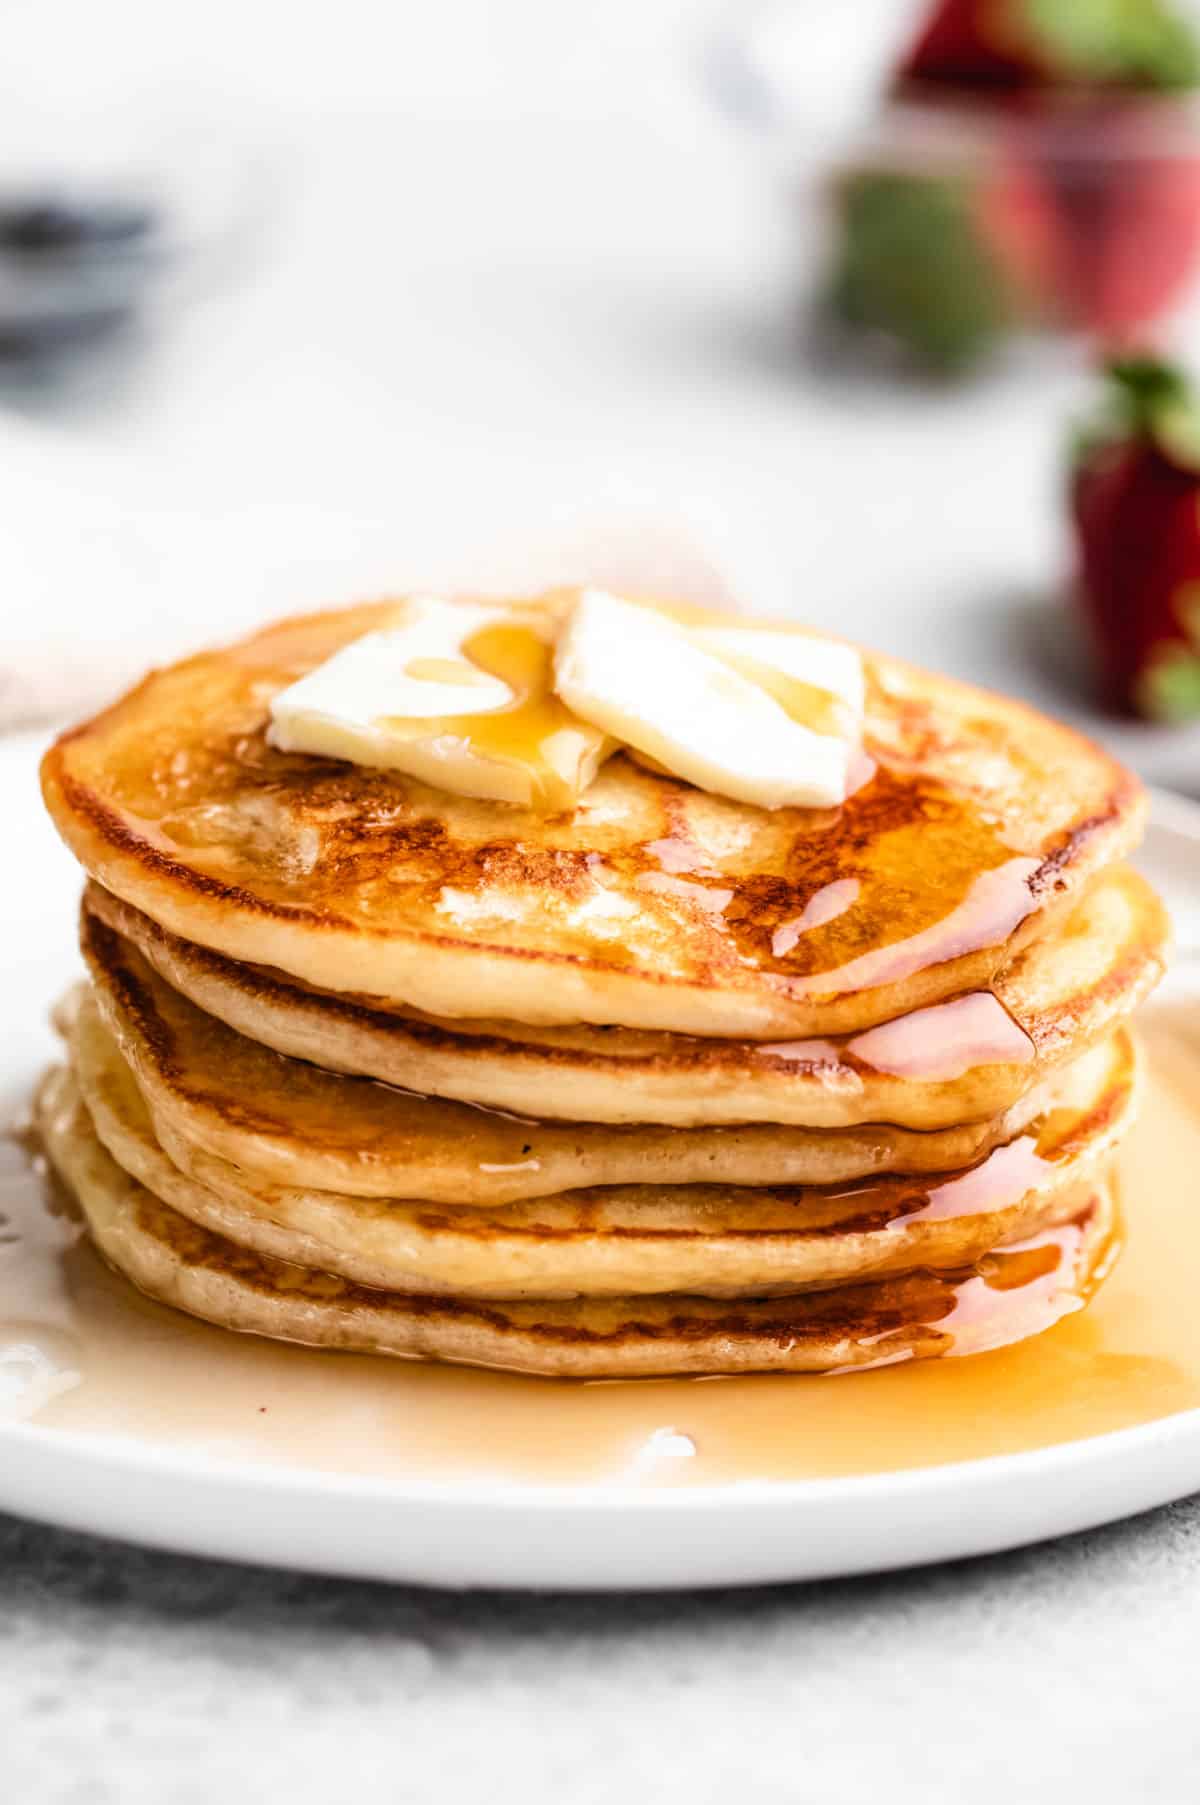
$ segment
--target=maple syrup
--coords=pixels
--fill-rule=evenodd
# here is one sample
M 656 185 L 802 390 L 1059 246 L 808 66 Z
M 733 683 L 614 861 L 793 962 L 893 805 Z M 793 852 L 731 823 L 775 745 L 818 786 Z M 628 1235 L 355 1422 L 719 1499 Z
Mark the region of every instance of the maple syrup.
M 1089 1305 L 1018 1345 L 961 1358 L 942 1358 L 835 1376 L 573 1383 L 311 1352 L 214 1329 L 145 1300 L 102 1265 L 82 1239 L 68 1200 L 33 1172 L 28 1151 L 8 1142 L 0 1175 L 0 1422 L 25 1420 L 48 1434 L 84 1430 L 271 1464 L 403 1479 L 485 1475 L 515 1482 L 596 1481 L 642 1486 L 868 1474 L 1038 1448 L 1153 1421 L 1200 1405 L 1200 1220 L 1193 1176 L 1200 1165 L 1200 1012 L 1194 1002 L 1153 1007 L 1142 1024 L 1150 1063 L 1142 1116 L 1120 1164 L 1126 1243 L 1116 1269 Z
M 528 805 L 540 814 L 572 810 L 613 744 L 603 732 L 576 717 L 554 692 L 553 643 L 529 624 L 499 622 L 476 630 L 463 644 L 463 660 L 420 660 L 409 666 L 408 675 L 443 682 L 463 682 L 472 670 L 500 679 L 514 694 L 507 706 L 440 718 L 386 718 L 378 724 L 401 738 L 426 740 L 457 739 L 475 757 L 511 767 L 528 784 Z

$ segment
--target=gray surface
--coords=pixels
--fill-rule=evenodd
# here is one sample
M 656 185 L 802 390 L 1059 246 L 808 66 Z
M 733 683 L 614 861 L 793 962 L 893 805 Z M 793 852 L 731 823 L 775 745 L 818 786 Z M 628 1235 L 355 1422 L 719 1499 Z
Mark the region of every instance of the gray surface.
M 1113 1528 L 1015 1554 L 903 1575 L 755 1592 L 577 1599 L 445 1594 L 298 1577 L 153 1554 L 0 1518 L 0 1797 L 33 1805 L 203 1805 L 220 1798 L 283 1801 L 557 1800 L 565 1805 L 752 1800 L 970 1800 L 974 1805 L 1060 1798 L 1181 1805 L 1195 1797 L 1200 1741 L 1195 1675 L 1200 1645 L 1200 1500 Z

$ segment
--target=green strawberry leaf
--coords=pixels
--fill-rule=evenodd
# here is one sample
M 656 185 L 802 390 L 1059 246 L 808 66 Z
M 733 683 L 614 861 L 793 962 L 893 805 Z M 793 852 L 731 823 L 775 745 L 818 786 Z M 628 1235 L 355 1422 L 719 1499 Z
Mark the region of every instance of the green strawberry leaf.
M 1166 724 L 1177 724 L 1200 718 L 1200 656 L 1180 642 L 1162 642 L 1155 649 L 1150 662 L 1141 674 L 1135 686 L 1134 699 L 1139 711 L 1151 720 Z
M 1088 84 L 1173 89 L 1192 87 L 1200 83 L 1200 43 L 1190 23 L 1170 0 L 1022 0 L 1020 11 L 1025 26 L 1049 74 Z
M 1106 390 L 1096 415 L 1075 433 L 1072 451 L 1076 466 L 1104 446 L 1139 439 L 1149 440 L 1169 462 L 1182 470 L 1200 473 L 1200 405 L 1187 375 L 1176 366 L 1148 355 L 1114 359 L 1106 366 Z

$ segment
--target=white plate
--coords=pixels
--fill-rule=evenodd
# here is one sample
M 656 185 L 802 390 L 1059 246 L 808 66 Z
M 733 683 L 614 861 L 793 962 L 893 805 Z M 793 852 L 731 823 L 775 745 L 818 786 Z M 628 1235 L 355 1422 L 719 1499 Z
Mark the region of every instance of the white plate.
M 805 1579 L 985 1553 L 1111 1521 L 1200 1490 L 1200 1411 L 1187 1411 L 1141 1427 L 1025 1453 L 863 1478 L 659 1487 L 617 1483 L 537 1484 L 468 1477 L 443 1481 L 343 1476 L 300 1466 L 270 1466 L 125 1435 L 86 1435 L 28 1422 L 0 1428 L 0 1507 L 52 1522 L 187 1552 L 380 1579 L 440 1584 L 579 1589 L 721 1585 Z M 39 743 L 19 738 L 0 747 L 0 801 L 9 847 L 20 847 L 20 861 L 0 891 L 0 927 L 7 958 L 5 1032 L 0 1051 L 0 1107 L 10 1120 L 53 1050 L 45 1008 L 71 970 L 78 874 L 41 815 L 34 775 Z M 1159 797 L 1143 863 L 1169 897 L 1185 948 L 1200 946 L 1200 809 Z

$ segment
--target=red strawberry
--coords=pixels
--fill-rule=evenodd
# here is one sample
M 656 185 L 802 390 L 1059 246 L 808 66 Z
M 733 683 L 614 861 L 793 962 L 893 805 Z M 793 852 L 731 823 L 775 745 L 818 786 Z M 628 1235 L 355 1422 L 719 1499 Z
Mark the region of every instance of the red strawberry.
M 1032 319 L 1056 308 L 1056 290 L 1059 277 L 1058 225 L 1052 194 L 1035 162 L 1022 154 L 1019 142 L 1006 149 L 1007 134 L 998 134 L 986 176 L 977 183 L 977 213 L 984 238 L 1006 276 L 1009 286 L 1023 298 L 1025 314 Z
M 1009 140 L 1011 158 L 1025 161 L 1055 218 L 1052 282 L 1058 319 L 1120 345 L 1170 308 L 1200 260 L 1200 164 L 1194 122 L 1158 90 L 1194 86 L 1200 79 L 1200 42 L 1167 0 L 940 0 L 904 61 L 898 79 L 908 96 L 971 99 L 971 112 Z
M 842 229 L 832 303 L 843 319 L 901 340 L 932 369 L 963 370 L 1007 334 L 1031 325 L 1069 325 L 1114 344 L 1129 344 L 1175 302 L 1200 261 L 1200 157 L 1193 120 L 1156 91 L 1200 83 L 1200 44 L 1168 0 L 940 0 L 928 16 L 896 78 L 904 104 L 899 110 L 921 154 L 911 157 L 901 136 L 896 153 L 847 172 L 835 191 Z
M 1200 262 L 1200 161 L 1191 124 L 1176 117 L 1171 104 L 1116 97 L 1094 101 L 1057 121 L 1048 120 L 1040 159 L 1046 191 L 1052 196 L 1057 222 L 1057 285 L 1063 314 L 1072 323 L 1120 345 L 1170 308 Z
M 1167 88 L 1193 86 L 1200 77 L 1200 51 L 1188 24 L 1171 0 L 938 0 L 903 60 L 897 78 L 900 83 L 931 83 L 961 88 L 1019 89 L 1052 86 Z
M 1109 365 L 1109 391 L 1103 416 L 1078 444 L 1072 472 L 1071 503 L 1077 541 L 1079 590 L 1096 639 L 1107 701 L 1161 722 L 1200 716 L 1200 405 L 1182 374 L 1152 359 L 1130 359 Z
M 1028 52 L 1008 44 L 1004 9 L 975 0 L 939 0 L 906 53 L 897 74 L 897 83 L 924 82 L 966 87 L 1024 87 L 1041 79 Z

